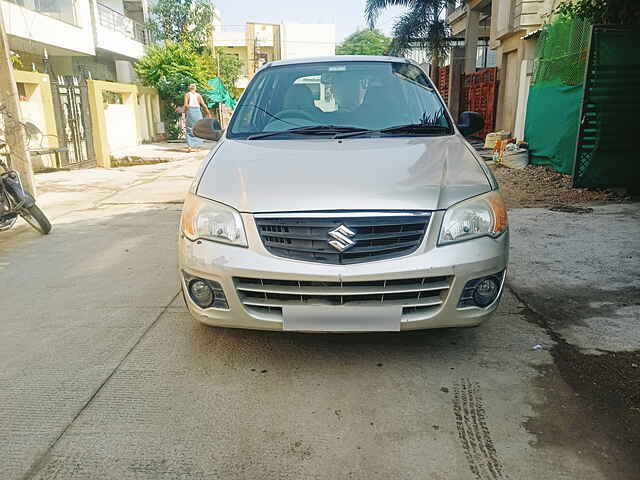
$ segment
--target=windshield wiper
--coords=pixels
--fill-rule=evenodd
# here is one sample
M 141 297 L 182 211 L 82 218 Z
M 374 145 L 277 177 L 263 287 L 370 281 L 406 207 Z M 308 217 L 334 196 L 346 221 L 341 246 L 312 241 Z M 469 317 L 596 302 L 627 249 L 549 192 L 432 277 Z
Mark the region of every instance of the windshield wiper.
M 279 131 L 259 133 L 247 137 L 247 140 L 253 140 L 284 134 L 298 134 L 305 135 L 328 134 L 355 133 L 363 133 L 369 131 L 368 129 L 348 126 L 324 125 L 311 125 L 309 126 L 297 127 Z
M 410 124 L 394 126 L 385 128 L 380 130 L 381 133 L 448 133 L 452 130 L 447 126 L 436 125 L 432 124 L 424 124 L 418 123 L 416 124 Z
M 383 134 L 406 133 L 451 133 L 450 127 L 430 124 L 423 124 L 418 123 L 414 124 L 409 124 L 393 126 L 382 129 L 365 130 L 356 132 L 350 132 L 338 134 L 333 138 L 346 138 L 368 133 Z

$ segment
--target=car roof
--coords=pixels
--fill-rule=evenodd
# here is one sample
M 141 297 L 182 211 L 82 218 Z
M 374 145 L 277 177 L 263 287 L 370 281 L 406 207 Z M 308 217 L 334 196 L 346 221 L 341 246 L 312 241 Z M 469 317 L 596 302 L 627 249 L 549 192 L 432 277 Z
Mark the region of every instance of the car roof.
M 364 61 L 371 62 L 383 62 L 406 63 L 414 63 L 409 60 L 401 57 L 383 56 L 351 55 L 340 55 L 338 56 L 329 56 L 313 57 L 297 58 L 273 61 L 266 64 L 264 68 L 275 66 L 279 66 L 297 64 L 331 62 L 360 62 Z

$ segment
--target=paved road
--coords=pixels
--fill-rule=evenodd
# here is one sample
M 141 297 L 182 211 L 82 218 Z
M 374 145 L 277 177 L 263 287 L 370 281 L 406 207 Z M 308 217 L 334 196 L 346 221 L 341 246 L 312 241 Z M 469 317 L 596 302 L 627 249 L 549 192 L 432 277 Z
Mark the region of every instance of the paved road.
M 395 334 L 355 335 L 300 335 L 206 328 L 190 318 L 178 293 L 175 252 L 180 198 L 196 165 L 187 162 L 174 167 L 136 167 L 143 177 L 113 191 L 95 192 L 84 208 L 58 209 L 53 235 L 45 238 L 25 229 L 0 236 L 0 277 L 2 281 L 0 336 L 0 479 L 444 479 L 478 480 L 635 478 L 619 451 L 584 414 L 572 390 L 562 379 L 549 350 L 554 343 L 532 313 L 508 290 L 498 315 L 480 328 Z

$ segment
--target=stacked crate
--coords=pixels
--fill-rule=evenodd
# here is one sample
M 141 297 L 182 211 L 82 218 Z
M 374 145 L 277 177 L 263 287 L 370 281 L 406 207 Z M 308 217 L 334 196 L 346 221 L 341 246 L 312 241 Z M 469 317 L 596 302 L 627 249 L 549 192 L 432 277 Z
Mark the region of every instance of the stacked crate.
M 482 138 L 494 130 L 497 98 L 498 90 L 498 69 L 494 67 L 478 70 L 477 72 L 465 75 L 461 100 L 461 111 L 473 111 L 481 114 L 484 120 L 484 130 L 474 134 Z
M 444 100 L 445 104 L 448 104 L 449 84 L 449 66 L 439 67 L 435 77 L 436 87 Z

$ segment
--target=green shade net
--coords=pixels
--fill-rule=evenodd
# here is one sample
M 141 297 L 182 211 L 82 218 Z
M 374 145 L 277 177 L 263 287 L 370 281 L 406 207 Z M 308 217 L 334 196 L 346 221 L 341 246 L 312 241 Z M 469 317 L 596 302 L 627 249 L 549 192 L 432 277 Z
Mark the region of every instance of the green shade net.
M 569 174 L 573 172 L 573 166 L 583 91 L 583 85 L 590 29 L 590 25 L 582 20 L 561 18 L 545 27 L 538 41 L 536 58 L 532 84 L 529 91 L 525 128 L 525 139 L 529 145 L 531 163 L 535 165 L 548 165 L 558 172 Z
M 558 172 L 566 174 L 572 174 L 583 90 L 583 86 L 568 86 L 541 82 L 530 87 L 525 126 L 525 138 L 529 145 L 531 163 L 538 165 L 548 165 Z
M 208 89 L 201 92 L 205 99 L 208 107 L 213 107 L 221 103 L 223 103 L 233 109 L 237 106 L 237 100 L 233 98 L 222 82 L 217 76 L 208 81 Z

